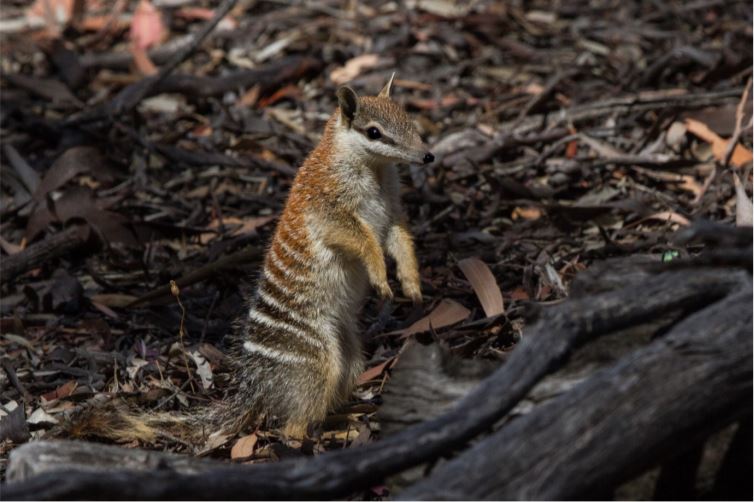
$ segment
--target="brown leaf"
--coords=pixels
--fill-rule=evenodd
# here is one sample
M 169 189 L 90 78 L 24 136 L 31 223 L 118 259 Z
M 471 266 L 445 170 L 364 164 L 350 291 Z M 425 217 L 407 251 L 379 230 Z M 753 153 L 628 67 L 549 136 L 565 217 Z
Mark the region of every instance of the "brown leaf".
M 330 78 L 336 85 L 344 84 L 352 80 L 362 73 L 365 70 L 376 67 L 380 61 L 378 54 L 364 54 L 355 57 L 346 62 L 344 66 L 337 68 L 330 73 Z
M 542 210 L 536 207 L 515 207 L 511 214 L 511 218 L 514 220 L 520 219 L 529 220 L 535 220 L 539 219 L 542 215 Z
M 158 70 L 155 64 L 151 60 L 146 50 L 132 43 L 129 48 L 129 49 L 133 57 L 134 66 L 141 75 L 148 76 L 152 76 L 157 74 Z
M 429 330 L 431 325 L 431 329 L 439 329 L 456 323 L 465 320 L 471 312 L 458 302 L 450 299 L 443 299 L 430 314 L 418 320 L 410 326 L 404 329 L 393 332 L 390 334 L 400 334 L 402 339 L 414 334 L 424 332 Z
M 67 150 L 59 157 L 55 161 L 47 171 L 33 194 L 33 199 L 40 202 L 50 192 L 59 188 L 79 174 L 90 173 L 102 181 L 111 182 L 115 177 L 106 166 L 105 160 L 101 154 L 96 148 L 85 146 L 77 146 Z
M 106 242 L 120 242 L 134 246 L 138 244 L 134 234 L 126 225 L 129 221 L 120 214 L 105 209 L 115 201 L 109 201 L 104 199 L 94 200 L 94 194 L 91 189 L 81 186 L 72 186 L 58 199 L 50 203 L 51 207 L 40 205 L 27 222 L 26 237 L 29 242 L 51 222 L 56 221 L 65 223 L 72 219 L 84 219 Z
M 296 85 L 290 84 L 278 90 L 270 96 L 259 101 L 258 103 L 258 107 L 263 108 L 274 104 L 283 99 L 288 98 L 293 100 L 300 99 L 302 95 L 301 89 Z
M 74 391 L 77 387 L 77 380 L 71 380 L 52 391 L 42 395 L 42 398 L 46 401 L 52 401 L 56 399 L 61 399 L 70 396 Z
M 15 86 L 25 89 L 44 98 L 49 100 L 54 103 L 81 105 L 78 99 L 63 82 L 52 78 L 42 78 L 23 75 L 6 73 L 2 77 Z
M 512 300 L 523 300 L 525 301 L 530 299 L 529 294 L 525 291 L 523 287 L 520 286 L 511 292 L 510 296 Z
M 728 140 L 723 139 L 713 131 L 705 124 L 693 119 L 687 118 L 685 121 L 688 131 L 711 145 L 714 157 L 719 161 L 723 163 L 728 144 Z M 736 145 L 731 158 L 730 163 L 736 167 L 740 167 L 752 161 L 752 151 L 742 145 Z
M 646 217 L 641 221 L 650 220 L 656 220 L 675 223 L 683 226 L 687 226 L 691 223 L 687 218 L 675 212 L 669 211 L 662 211 L 664 212 L 659 212 Z
M 14 244 L 5 240 L 5 239 L 0 236 L 0 246 L 8 255 L 12 255 L 17 253 L 23 250 L 25 246 Z
M 252 456 L 258 439 L 256 433 L 250 434 L 240 438 L 236 441 L 231 450 L 231 459 L 244 459 Z
M 98 304 L 110 307 L 122 308 L 137 300 L 137 297 L 131 295 L 116 293 L 110 294 L 98 294 L 92 295 L 90 299 Z
M 487 317 L 495 316 L 504 313 L 504 303 L 502 295 L 495 278 L 488 266 L 481 260 L 474 257 L 470 257 L 459 262 L 458 264 L 474 290 Z
M 390 365 L 396 361 L 396 357 L 392 357 L 377 365 L 366 370 L 359 376 L 357 380 L 356 385 L 362 385 L 376 378 L 381 375 L 386 368 Z

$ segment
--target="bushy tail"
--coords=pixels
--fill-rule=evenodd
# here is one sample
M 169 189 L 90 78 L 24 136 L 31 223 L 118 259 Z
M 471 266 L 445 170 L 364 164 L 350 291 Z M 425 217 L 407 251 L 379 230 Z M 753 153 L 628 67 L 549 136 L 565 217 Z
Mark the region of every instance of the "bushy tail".
M 106 402 L 92 405 L 74 414 L 53 432 L 54 436 L 76 439 L 104 439 L 122 443 L 137 440 L 144 443 L 153 443 L 160 439 L 176 440 L 197 447 L 205 443 L 210 434 L 217 430 L 216 410 L 208 408 L 199 408 L 190 414 L 174 412 L 148 412 L 136 410 L 117 398 Z

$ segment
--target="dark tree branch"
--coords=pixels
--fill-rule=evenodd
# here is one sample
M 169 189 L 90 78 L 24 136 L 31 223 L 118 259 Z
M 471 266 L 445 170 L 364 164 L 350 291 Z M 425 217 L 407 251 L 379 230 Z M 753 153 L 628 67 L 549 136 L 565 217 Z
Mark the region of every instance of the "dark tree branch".
M 182 498 L 201 499 L 288 499 L 335 498 L 380 481 L 387 476 L 432 459 L 465 445 L 470 439 L 487 430 L 510 411 L 542 377 L 555 369 L 574 348 L 599 335 L 645 321 L 670 310 L 694 311 L 722 298 L 731 292 L 743 288 L 751 290 L 750 276 L 743 272 L 699 269 L 694 273 L 671 271 L 649 277 L 642 285 L 567 302 L 544 312 L 541 320 L 535 324 L 507 362 L 458 403 L 452 410 L 436 418 L 409 428 L 382 441 L 364 447 L 326 454 L 308 461 L 286 461 L 276 464 L 248 466 L 221 466 L 197 475 L 178 474 L 172 471 L 139 473 L 124 471 L 97 473 L 66 471 L 43 474 L 23 482 L 5 485 L 4 499 L 29 499 L 103 498 L 140 499 Z
M 751 281 L 746 273 L 740 292 L 688 317 L 675 326 L 667 335 L 590 378 L 587 382 L 527 415 L 519 418 L 439 468 L 429 477 L 402 493 L 405 499 L 505 499 L 546 500 L 586 499 L 606 493 L 618 484 L 676 453 L 680 444 L 692 444 L 751 410 L 752 374 L 752 302 Z
M 3 257 L 0 267 L 0 284 L 5 284 L 11 281 L 21 274 L 36 267 L 40 266 L 48 261 L 65 255 L 71 251 L 80 247 L 88 242 L 90 234 L 89 228 L 81 225 L 71 225 L 65 229 L 46 238 L 11 256 Z

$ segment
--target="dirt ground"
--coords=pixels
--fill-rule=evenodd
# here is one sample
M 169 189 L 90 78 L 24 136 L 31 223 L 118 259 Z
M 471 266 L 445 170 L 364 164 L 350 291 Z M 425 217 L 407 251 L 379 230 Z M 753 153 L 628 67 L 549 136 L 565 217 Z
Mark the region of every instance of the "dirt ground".
M 204 455 L 253 463 L 379 441 L 381 391 L 408 335 L 431 330 L 461 357 L 503 361 L 525 332 L 527 309 L 564 300 L 574 275 L 609 257 L 646 254 L 661 263 L 695 251 L 673 244 L 671 233 L 700 219 L 751 226 L 751 129 L 752 3 L 727 1 L 456 2 L 445 0 L 288 2 L 240 0 L 202 42 L 191 46 L 222 1 L 8 0 L 0 9 L 2 81 L 0 85 L 2 297 L 0 301 L 0 403 L 6 415 L 19 406 L 24 413 L 0 443 L 1 470 L 15 445 L 44 435 L 70 412 L 105 397 L 122 397 L 147 410 L 181 410 L 222 398 L 227 377 L 222 344 L 254 283 L 265 248 L 298 166 L 319 139 L 324 123 L 336 106 L 335 89 L 346 82 L 362 94 L 376 94 L 394 71 L 393 97 L 409 111 L 437 159 L 430 166 L 403 166 L 403 199 L 416 242 L 425 301 L 420 312 L 398 294 L 391 304 L 370 297 L 361 315 L 369 363 L 351 403 L 334 413 L 305 444 L 281 441 L 274 430 L 248 430 L 242 438 L 222 437 L 205 447 Z M 174 63 L 181 63 L 142 97 L 143 79 Z M 167 439 L 149 447 L 187 452 L 187 445 Z M 400 291 L 391 269 L 391 287 Z

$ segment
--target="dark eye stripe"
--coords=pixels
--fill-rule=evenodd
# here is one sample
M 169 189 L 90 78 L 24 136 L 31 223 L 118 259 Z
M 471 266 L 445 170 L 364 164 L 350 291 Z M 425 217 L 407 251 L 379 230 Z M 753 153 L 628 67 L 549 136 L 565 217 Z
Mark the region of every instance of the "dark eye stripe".
M 382 134 L 381 137 L 375 140 L 369 140 L 372 141 L 377 141 L 382 142 L 389 145 L 396 145 L 397 143 L 396 141 L 384 134 L 384 130 L 379 129 Z M 371 125 L 367 128 L 363 128 L 355 127 L 355 128 L 359 133 L 370 139 L 367 133 L 367 129 L 374 126 Z

